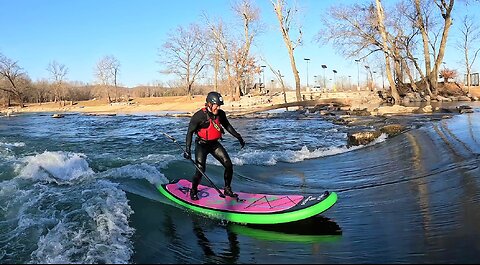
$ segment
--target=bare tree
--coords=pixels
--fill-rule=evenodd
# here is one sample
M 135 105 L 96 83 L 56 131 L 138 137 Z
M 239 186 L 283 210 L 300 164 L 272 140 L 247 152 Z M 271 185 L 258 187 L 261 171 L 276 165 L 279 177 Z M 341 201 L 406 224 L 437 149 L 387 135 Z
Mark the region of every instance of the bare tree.
M 269 64 L 269 67 L 272 72 L 275 76 L 279 82 L 282 88 L 283 97 L 284 99 L 284 103 L 287 103 L 286 88 L 283 79 L 284 76 L 281 74 L 280 70 L 275 71 Z M 288 107 L 286 107 L 286 111 L 288 111 Z
M 282 92 L 284 97 L 284 102 L 287 103 L 286 90 L 285 84 L 283 78 L 284 76 L 282 75 L 280 70 L 275 70 L 271 64 L 263 58 L 262 61 L 268 66 L 270 70 L 274 75 L 277 80 L 280 84 L 282 88 Z M 288 107 L 286 107 L 287 112 L 288 111 Z
M 245 85 L 253 74 L 260 72 L 260 68 L 256 66 L 256 62 L 254 58 L 250 56 L 250 48 L 254 39 L 259 34 L 260 20 L 260 10 L 249 0 L 241 0 L 233 4 L 233 9 L 238 19 L 239 17 L 243 27 L 244 42 L 242 44 L 239 40 L 239 44 L 234 55 L 234 62 L 236 75 L 236 84 L 234 96 L 234 100 L 239 99 L 241 90 Z
M 232 91 L 233 83 L 232 71 L 233 65 L 233 55 L 232 46 L 233 38 L 229 36 L 229 32 L 226 31 L 223 21 L 219 19 L 215 22 L 211 22 L 207 15 L 205 13 L 204 16 L 208 29 L 208 35 L 214 44 L 214 49 L 211 53 L 211 57 L 213 62 L 214 67 L 215 83 L 217 83 L 217 77 L 221 67 L 225 68 L 225 73 L 227 77 L 227 87 L 224 89 L 216 90 L 224 94 L 228 93 L 233 95 L 235 91 Z M 224 65 L 220 67 L 220 61 Z
M 373 4 L 369 3 L 365 4 L 356 4 L 348 6 L 344 5 L 337 5 L 330 8 L 327 15 L 323 17 L 323 23 L 324 27 L 317 35 L 317 41 L 326 43 L 332 41 L 338 51 L 348 58 L 356 58 L 357 63 L 378 52 L 382 52 L 385 62 L 387 78 L 390 84 L 390 88 L 392 96 L 396 96 L 395 102 L 398 102 L 399 98 L 396 86 L 396 82 L 391 73 L 396 72 L 398 77 L 401 73 L 400 68 L 401 56 L 398 44 L 400 37 L 390 32 L 385 25 L 396 25 L 392 18 L 387 18 L 380 2 Z M 369 82 L 367 81 L 367 87 Z
M 271 0 L 277 19 L 279 23 L 281 33 L 289 54 L 290 62 L 294 77 L 295 80 L 296 94 L 297 101 L 301 101 L 302 99 L 300 91 L 300 79 L 297 68 L 295 60 L 294 51 L 296 47 L 302 44 L 302 26 L 296 26 L 293 22 L 298 13 L 298 9 L 295 7 L 291 7 L 287 5 L 285 0 L 278 0 L 275 2 Z M 296 40 L 292 42 L 291 36 L 292 32 L 290 31 L 295 28 L 298 28 L 298 34 Z
M 449 81 L 449 79 L 455 79 L 457 76 L 457 71 L 455 70 L 450 69 L 446 68 L 443 68 L 443 69 L 439 71 L 439 76 L 444 79 L 444 83 L 448 83 Z
M 388 47 L 388 43 L 387 45 L 388 39 L 387 34 L 384 23 L 385 18 L 384 17 L 384 11 L 380 0 L 376 0 L 377 21 L 378 25 L 378 31 L 380 32 L 382 43 L 380 46 L 382 47 L 386 64 L 386 68 L 387 78 L 388 79 L 391 86 L 391 93 L 396 105 L 400 102 L 400 97 L 398 93 L 396 88 L 395 83 L 391 74 L 390 65 L 390 59 Z
M 256 36 L 261 32 L 260 28 L 260 13 L 258 8 L 249 0 L 239 0 L 232 5 L 233 13 L 240 23 L 230 26 L 226 26 L 222 20 L 218 18 L 214 23 L 204 14 L 205 21 L 208 26 L 209 34 L 210 38 L 214 44 L 214 48 L 211 52 L 211 60 L 214 67 L 215 89 L 217 89 L 218 78 L 218 74 L 222 69 L 225 74 L 227 81 L 227 87 L 225 93 L 232 95 L 234 101 L 238 100 L 242 92 L 246 92 L 246 86 L 250 84 L 254 74 L 259 72 L 261 68 L 256 65 L 256 61 L 254 57 L 250 55 L 250 48 Z M 241 31 L 237 27 L 241 22 Z M 242 31 L 242 35 L 237 33 Z
M 468 89 L 468 93 L 470 93 L 472 67 L 477 58 L 480 48 L 474 49 L 474 45 L 478 45 L 480 41 L 480 29 L 478 25 L 474 22 L 475 20 L 474 18 L 467 15 L 465 15 L 463 19 L 460 31 L 461 31 L 461 39 L 458 40 L 456 46 L 464 52 L 464 61 L 466 72 L 466 84 Z
M 51 94 L 51 86 L 50 82 L 46 79 L 40 79 L 42 80 L 37 80 L 33 85 L 32 89 L 32 93 L 33 97 L 32 98 L 33 102 L 34 102 L 41 104 L 43 102 L 50 101 Z
M 11 104 L 10 100 L 12 96 L 18 100 L 22 108 L 24 105 L 24 95 L 31 83 L 30 79 L 20 66 L 18 65 L 17 61 L 14 61 L 0 53 L 0 79 L 2 79 L 0 85 L 0 90 L 7 92 L 8 98 L 7 106 L 10 106 Z
M 103 86 L 105 90 L 107 98 L 109 103 L 113 102 L 112 101 L 110 93 L 110 87 L 113 86 L 115 90 L 115 101 L 118 100 L 118 76 L 120 69 L 120 62 L 112 55 L 108 55 L 100 59 L 97 64 L 95 70 L 95 74 L 101 86 Z
M 323 18 L 326 30 L 318 34 L 320 40 L 333 41 L 336 47 L 348 57 L 358 56 L 362 59 L 367 57 L 374 53 L 382 52 L 384 56 L 387 74 L 390 85 L 392 96 L 398 93 L 399 89 L 407 89 L 418 90 L 409 66 L 412 62 L 415 68 L 420 74 L 426 91 L 431 95 L 437 84 L 438 72 L 439 65 L 443 59 L 449 30 L 451 23 L 451 16 L 454 0 L 435 0 L 431 1 L 417 0 L 406 0 L 395 3 L 394 9 L 386 12 L 380 0 L 375 0 L 375 8 L 370 4 L 355 4 L 348 6 L 337 5 L 330 9 L 329 14 Z M 418 63 L 418 59 L 413 55 L 417 48 L 423 50 L 425 66 L 424 74 Z M 411 86 L 404 84 L 404 74 L 408 76 Z M 434 11 L 440 11 L 440 16 L 436 15 Z M 392 65 L 391 70 L 388 70 L 388 65 Z M 394 78 L 389 77 L 393 72 Z M 432 57 L 434 62 L 432 67 Z
M 167 40 L 159 51 L 160 61 L 165 67 L 161 72 L 165 73 L 178 75 L 184 82 L 189 97 L 192 97 L 192 86 L 204 68 L 206 67 L 207 43 L 204 30 L 198 24 L 190 24 L 188 28 L 185 28 L 181 26 L 177 27 L 175 31 L 170 32 Z
M 53 82 L 54 92 L 54 102 L 57 102 L 59 100 L 65 100 L 65 89 L 64 84 L 65 78 L 68 72 L 68 68 L 63 64 L 61 64 L 56 61 L 51 61 L 47 67 L 47 71 L 51 74 L 51 78 Z
M 443 24 L 440 43 L 438 47 L 438 54 L 434 54 L 433 59 L 433 65 L 432 67 L 431 54 L 432 54 L 430 48 L 432 47 L 434 52 L 436 52 L 436 45 L 432 45 L 429 35 L 429 20 L 424 17 L 426 7 L 421 0 L 413 0 L 416 11 L 417 22 L 417 26 L 420 30 L 423 43 L 423 49 L 426 72 L 426 78 L 427 90 L 436 93 L 437 80 L 438 76 L 438 70 L 441 63 L 442 63 L 445 51 L 449 30 L 452 24 L 451 12 L 452 12 L 455 0 L 434 0 L 433 2 L 437 7 L 443 20 Z

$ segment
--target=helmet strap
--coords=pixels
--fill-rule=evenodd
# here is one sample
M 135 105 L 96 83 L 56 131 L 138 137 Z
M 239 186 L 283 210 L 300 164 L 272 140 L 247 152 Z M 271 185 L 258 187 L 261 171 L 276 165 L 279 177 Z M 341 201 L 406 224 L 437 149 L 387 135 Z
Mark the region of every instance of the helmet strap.
M 208 102 L 208 103 L 205 104 L 206 107 L 209 112 L 212 112 L 212 108 L 211 110 L 212 104 Z

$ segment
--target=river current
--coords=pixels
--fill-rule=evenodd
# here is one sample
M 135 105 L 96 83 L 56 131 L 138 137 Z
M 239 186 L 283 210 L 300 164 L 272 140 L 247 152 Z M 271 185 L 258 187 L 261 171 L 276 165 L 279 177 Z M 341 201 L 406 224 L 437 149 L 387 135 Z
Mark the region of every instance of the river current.
M 291 224 L 264 226 L 248 226 L 215 220 L 190 212 L 171 202 L 159 193 L 155 186 L 177 178 L 191 178 L 195 168 L 189 161 L 184 159 L 178 146 L 164 136 L 162 132 L 170 134 L 183 144 L 189 119 L 155 114 L 96 116 L 72 113 L 55 120 L 50 113 L 32 113 L 0 118 L 0 263 L 480 263 L 480 251 L 480 108 L 473 113 L 456 115 L 448 119 L 427 121 L 397 136 L 389 138 L 383 135 L 367 146 L 347 147 L 347 133 L 351 128 L 333 123 L 317 115 L 299 116 L 286 113 L 270 118 L 231 118 L 230 122 L 245 139 L 247 145 L 242 150 L 235 138 L 227 133 L 222 141 L 234 163 L 233 191 L 280 194 L 319 193 L 326 190 L 338 192 L 338 203 L 319 216 Z M 209 156 L 206 173 L 218 186 L 223 187 L 223 167 Z

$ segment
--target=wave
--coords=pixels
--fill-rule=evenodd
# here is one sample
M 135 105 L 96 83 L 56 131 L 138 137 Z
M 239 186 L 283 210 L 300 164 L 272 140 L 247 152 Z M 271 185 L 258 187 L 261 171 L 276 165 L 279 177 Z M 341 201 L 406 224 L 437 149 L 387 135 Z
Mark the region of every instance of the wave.
M 54 152 L 47 151 L 40 154 L 25 157 L 17 161 L 14 169 L 17 174 L 14 178 L 0 182 L 0 263 L 128 263 L 133 255 L 133 244 L 130 239 L 135 231 L 129 224 L 129 217 L 133 212 L 128 203 L 126 193 L 115 183 L 92 170 L 83 154 L 58 151 Z
M 37 155 L 24 157 L 16 164 L 15 168 L 18 173 L 18 177 L 22 178 L 26 178 L 39 181 L 53 182 L 57 184 L 74 184 L 76 180 L 86 177 L 92 176 L 94 172 L 89 166 L 85 155 L 76 153 L 64 152 L 53 152 L 45 151 L 45 152 Z
M 1 160 L 5 160 L 2 162 L 6 162 L 10 160 L 14 159 L 14 155 L 12 153 L 13 149 L 23 147 L 25 146 L 25 143 L 21 142 L 15 142 L 11 143 L 7 142 L 0 142 L 0 156 Z M 0 163 L 1 165 L 1 161 Z
M 359 149 L 386 141 L 388 137 L 386 134 L 381 134 L 377 139 L 366 145 L 361 145 L 348 147 L 346 146 L 319 148 L 312 149 L 304 145 L 300 150 L 265 151 L 260 150 L 242 151 L 232 156 L 232 163 L 236 165 L 262 165 L 273 166 L 279 162 L 294 163 L 300 162 L 305 160 L 331 156 L 353 151 Z M 220 166 L 221 164 L 215 159 L 209 156 L 208 159 L 208 163 Z
M 160 172 L 158 171 L 156 167 L 150 165 L 145 163 L 139 164 L 131 164 L 117 168 L 111 169 L 106 171 L 101 174 L 109 179 L 113 178 L 120 179 L 144 179 L 155 186 L 162 184 L 168 183 L 168 179 Z
M 21 142 L 8 143 L 4 142 L 0 142 L 0 147 L 4 147 L 8 148 L 15 147 L 24 147 L 25 145 L 25 143 Z

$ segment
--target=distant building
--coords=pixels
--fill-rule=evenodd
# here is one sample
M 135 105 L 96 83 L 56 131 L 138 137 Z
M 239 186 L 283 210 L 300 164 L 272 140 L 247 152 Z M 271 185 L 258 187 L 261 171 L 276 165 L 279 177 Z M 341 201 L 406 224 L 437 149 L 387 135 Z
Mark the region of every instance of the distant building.
M 471 73 L 470 76 L 470 80 L 471 86 L 478 86 L 480 85 L 479 78 L 479 73 Z M 467 85 L 467 76 L 465 73 L 464 78 L 464 84 Z

